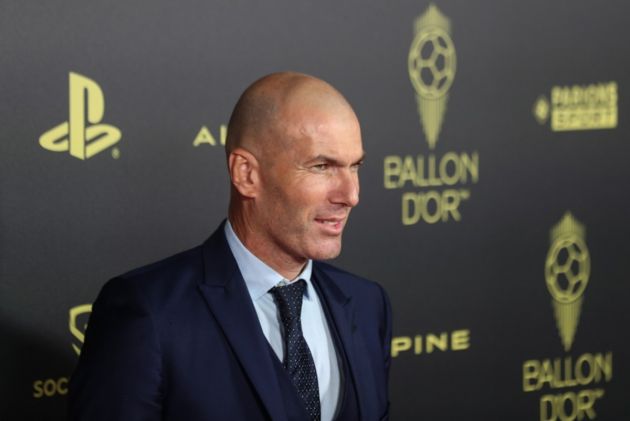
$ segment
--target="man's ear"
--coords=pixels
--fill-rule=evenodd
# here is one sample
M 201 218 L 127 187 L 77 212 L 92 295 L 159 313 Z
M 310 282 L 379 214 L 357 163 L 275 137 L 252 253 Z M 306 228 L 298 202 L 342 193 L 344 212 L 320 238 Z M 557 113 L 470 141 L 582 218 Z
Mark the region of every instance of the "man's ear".
M 228 167 L 232 185 L 238 190 L 240 194 L 246 197 L 252 198 L 256 197 L 260 188 L 259 163 L 255 156 L 248 151 L 242 148 L 235 148 L 230 154 L 228 158 Z

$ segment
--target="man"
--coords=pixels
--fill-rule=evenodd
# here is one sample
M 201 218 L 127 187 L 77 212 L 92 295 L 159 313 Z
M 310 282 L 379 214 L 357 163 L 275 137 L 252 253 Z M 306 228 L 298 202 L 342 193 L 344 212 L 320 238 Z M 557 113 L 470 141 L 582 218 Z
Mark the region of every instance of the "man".
M 391 322 L 388 298 L 380 286 L 320 262 L 340 254 L 342 233 L 351 209 L 359 202 L 358 170 L 364 155 L 357 116 L 342 95 L 326 82 L 300 73 L 276 73 L 256 81 L 241 96 L 230 119 L 226 151 L 232 186 L 228 218 L 203 245 L 108 281 L 95 302 L 79 363 L 70 383 L 69 410 L 71 420 L 379 420 L 388 418 L 388 375 L 390 359 Z

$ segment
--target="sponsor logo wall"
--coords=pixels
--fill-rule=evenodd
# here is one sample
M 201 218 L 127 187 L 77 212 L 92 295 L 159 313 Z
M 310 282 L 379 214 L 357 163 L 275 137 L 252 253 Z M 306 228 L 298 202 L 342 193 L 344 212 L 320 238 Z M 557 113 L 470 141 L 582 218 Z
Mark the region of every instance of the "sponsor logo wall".
M 347 96 L 360 117 L 367 158 L 361 174 L 361 204 L 352 214 L 337 265 L 380 282 L 389 293 L 394 311 L 391 383 L 391 419 L 630 420 L 630 338 L 626 333 L 630 295 L 626 263 L 630 254 L 629 133 L 624 105 L 630 80 L 630 58 L 625 54 L 629 5 L 596 4 L 583 0 L 561 5 L 537 0 L 518 4 L 431 2 L 396 4 L 377 1 L 299 4 L 283 0 L 274 4 L 177 3 L 159 0 L 114 6 L 98 1 L 88 6 L 66 1 L 53 8 L 16 3 L 1 13 L 0 80 L 2 126 L 0 189 L 0 359 L 2 366 L 0 420 L 63 420 L 68 382 L 81 349 L 95 296 L 110 277 L 201 243 L 226 215 L 228 190 L 224 150 L 229 114 L 243 88 L 262 74 L 291 68 L 327 79 Z

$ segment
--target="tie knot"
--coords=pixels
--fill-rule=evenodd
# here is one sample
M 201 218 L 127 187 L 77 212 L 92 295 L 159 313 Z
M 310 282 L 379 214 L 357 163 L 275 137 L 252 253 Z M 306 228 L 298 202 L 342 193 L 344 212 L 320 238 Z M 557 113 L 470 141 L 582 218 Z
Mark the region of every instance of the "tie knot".
M 300 317 L 304 292 L 306 288 L 306 283 L 303 278 L 288 285 L 272 288 L 271 292 L 275 299 L 283 323 L 295 321 L 300 319 Z

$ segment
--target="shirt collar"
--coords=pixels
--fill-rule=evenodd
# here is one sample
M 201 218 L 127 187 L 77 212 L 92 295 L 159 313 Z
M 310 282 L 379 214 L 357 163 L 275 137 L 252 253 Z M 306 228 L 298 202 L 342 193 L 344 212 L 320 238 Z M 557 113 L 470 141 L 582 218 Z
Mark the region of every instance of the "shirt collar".
M 240 270 L 251 298 L 254 302 L 263 296 L 272 288 L 278 285 L 285 285 L 299 279 L 304 279 L 308 285 L 305 294 L 305 298 L 309 299 L 312 295 L 311 275 L 312 271 L 312 260 L 309 259 L 303 270 L 295 279 L 288 281 L 252 253 L 245 247 L 237 236 L 228 220 L 226 222 L 224 230 L 227 242 Z

